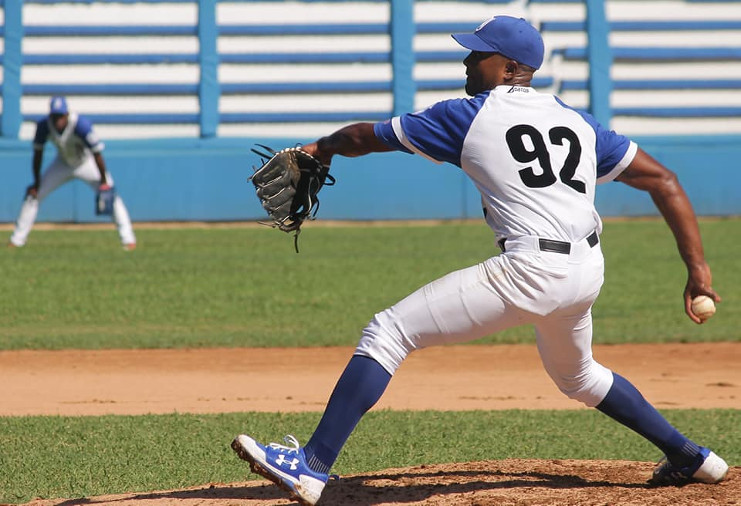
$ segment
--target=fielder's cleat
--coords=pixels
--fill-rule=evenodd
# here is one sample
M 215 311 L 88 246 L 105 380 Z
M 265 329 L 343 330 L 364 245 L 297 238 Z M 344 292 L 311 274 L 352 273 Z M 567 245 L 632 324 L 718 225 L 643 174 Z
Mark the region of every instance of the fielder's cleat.
M 290 494 L 291 498 L 306 506 L 312 506 L 316 504 L 329 478 L 328 474 L 316 472 L 308 468 L 303 450 L 294 436 L 288 435 L 283 439 L 293 447 L 272 443 L 264 446 L 247 435 L 238 435 L 230 445 L 240 458 L 250 463 L 251 470 L 273 482 Z
M 132 251 L 136 249 L 137 245 L 136 243 L 128 243 L 123 245 L 123 249 L 126 251 Z
M 683 485 L 692 482 L 698 482 L 712 484 L 718 483 L 726 477 L 728 471 L 728 467 L 727 463 L 708 448 L 702 447 L 700 453 L 692 465 L 682 468 L 673 466 L 664 456 L 658 463 L 649 482 L 652 485 Z

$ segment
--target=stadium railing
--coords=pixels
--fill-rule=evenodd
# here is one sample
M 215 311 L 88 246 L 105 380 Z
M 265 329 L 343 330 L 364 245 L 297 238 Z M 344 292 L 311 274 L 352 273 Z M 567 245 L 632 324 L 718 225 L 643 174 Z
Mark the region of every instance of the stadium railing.
M 716 47 L 636 47 L 614 46 L 610 48 L 613 62 L 653 62 L 658 64 L 676 62 L 738 61 L 741 57 L 741 47 L 720 46 Z M 741 88 L 741 79 L 708 79 L 704 76 L 699 78 L 625 79 L 612 79 L 612 90 L 717 90 L 724 89 L 731 90 Z M 684 31 L 714 31 L 741 30 L 741 20 L 682 21 L 616 21 L 609 24 L 611 32 L 661 32 Z M 612 115 L 659 117 L 733 117 L 741 115 L 741 107 L 703 107 L 678 106 L 674 107 L 612 107 Z M 588 57 L 586 47 L 566 47 L 554 51 L 552 56 L 570 60 L 578 60 L 585 61 Z M 585 29 L 582 22 L 543 22 L 542 30 L 551 32 L 562 31 L 577 31 Z M 588 79 L 563 79 L 557 81 L 556 87 L 559 91 L 570 90 L 586 90 L 588 86 Z
M 362 109 L 364 93 L 389 94 L 396 98 L 400 87 L 393 74 L 390 79 L 335 81 L 312 79 L 300 82 L 271 81 L 259 82 L 217 82 L 215 94 L 204 101 L 202 83 L 74 83 L 54 82 L 21 84 L 21 95 L 33 97 L 59 94 L 73 96 L 148 96 L 195 97 L 214 108 L 220 97 L 261 94 L 282 95 L 324 95 L 357 94 L 359 108 L 341 111 L 253 112 L 216 111 L 216 124 L 341 122 L 384 119 L 398 111 L 398 107 Z M 158 25 L 28 25 L 23 27 L 23 36 L 32 38 L 161 37 L 246 37 L 347 35 L 356 36 L 391 36 L 392 16 L 388 22 L 348 23 L 240 24 L 214 24 L 214 33 L 201 34 L 198 24 Z M 394 64 L 393 47 L 389 50 L 313 52 L 232 52 L 216 51 L 217 65 L 273 65 Z M 154 52 L 118 54 L 43 52 L 21 54 L 21 65 L 55 66 L 202 65 L 203 56 L 200 52 Z M 654 62 L 739 61 L 741 47 L 729 46 L 707 47 L 637 47 L 611 46 L 609 56 L 613 62 Z M 607 22 L 612 32 L 741 31 L 741 20 L 712 19 L 696 21 L 679 20 L 673 21 L 640 20 Z M 688 78 L 640 79 L 611 79 L 612 90 L 700 90 L 739 89 L 741 79 L 698 79 Z M 99 124 L 198 124 L 203 121 L 202 112 L 115 112 L 96 111 L 86 114 Z M 611 107 L 612 115 L 663 117 L 731 117 L 741 115 L 741 107 L 689 106 L 660 107 Z M 559 92 L 589 90 L 589 78 L 576 79 L 560 76 L 556 64 L 533 84 L 537 87 L 548 88 Z M 407 44 L 420 35 L 471 30 L 477 23 L 452 21 L 448 22 L 416 22 L 412 31 L 407 30 L 401 36 Z M 403 93 L 460 89 L 463 84 L 463 76 L 456 79 L 434 78 L 413 78 L 411 82 L 403 84 Z M 422 63 L 443 63 L 460 62 L 465 55 L 465 51 L 415 49 L 407 67 Z M 584 33 L 588 28 L 585 19 L 559 20 L 542 19 L 538 23 L 544 34 L 573 32 Z M 579 61 L 589 63 L 587 47 L 553 47 L 548 60 Z M 489 0 L 481 3 L 520 7 L 524 13 L 532 4 L 583 4 L 582 0 L 535 0 L 529 1 Z M 199 0 L 125 0 L 117 3 L 192 4 Z M 23 112 L 21 121 L 32 122 L 42 116 L 41 112 Z M 64 0 L 27 0 L 26 4 L 65 4 Z M 107 3 L 101 1 L 85 0 L 85 4 Z M 701 3 L 702 0 L 685 0 L 686 3 Z

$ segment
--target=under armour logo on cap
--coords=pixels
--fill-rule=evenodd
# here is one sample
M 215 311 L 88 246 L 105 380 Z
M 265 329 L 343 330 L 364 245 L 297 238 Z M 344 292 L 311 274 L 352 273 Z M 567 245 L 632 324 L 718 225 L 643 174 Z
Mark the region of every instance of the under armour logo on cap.
M 485 21 L 478 26 L 474 32 L 478 32 L 490 22 L 495 20 L 496 18 L 497 17 L 493 17 L 488 20 Z

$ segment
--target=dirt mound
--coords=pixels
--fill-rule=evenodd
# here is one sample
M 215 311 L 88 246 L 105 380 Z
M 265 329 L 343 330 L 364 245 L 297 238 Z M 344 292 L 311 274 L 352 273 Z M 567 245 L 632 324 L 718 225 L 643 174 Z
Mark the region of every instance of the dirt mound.
M 653 467 L 652 463 L 620 461 L 526 460 L 511 460 L 423 466 L 387 470 L 346 477 L 328 484 L 319 505 L 363 506 L 424 505 L 430 506 L 579 505 L 741 505 L 741 467 L 731 468 L 727 480 L 717 485 L 692 484 L 681 487 L 650 487 L 645 481 Z M 213 485 L 184 490 L 116 495 L 80 499 L 30 502 L 29 506 L 61 506 L 114 504 L 118 506 L 163 506 L 167 505 L 190 506 L 273 506 L 295 504 L 277 487 L 266 481 Z

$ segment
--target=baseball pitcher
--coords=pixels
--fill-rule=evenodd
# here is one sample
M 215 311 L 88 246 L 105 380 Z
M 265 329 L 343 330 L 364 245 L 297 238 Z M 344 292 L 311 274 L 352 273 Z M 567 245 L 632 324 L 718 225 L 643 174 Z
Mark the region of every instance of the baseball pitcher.
M 555 96 L 531 88 L 532 75 L 543 63 L 544 47 L 540 33 L 523 19 L 499 15 L 483 23 L 473 33 L 453 34 L 455 40 L 471 52 L 465 59 L 467 99 L 444 100 L 424 110 L 375 124 L 361 123 L 351 125 L 302 148 L 328 167 L 334 154 L 350 157 L 394 150 L 420 155 L 436 163 L 448 162 L 464 171 L 480 192 L 486 221 L 495 235 L 502 253 L 474 266 L 451 273 L 423 287 L 374 317 L 362 333 L 358 346 L 335 387 L 319 425 L 304 448 L 290 435 L 284 444 L 263 445 L 248 435 L 238 435 L 231 445 L 239 457 L 249 462 L 253 470 L 284 488 L 302 504 L 314 505 L 319 499 L 338 454 L 362 416 L 377 402 L 404 359 L 412 352 L 425 347 L 474 340 L 524 323 L 534 325 L 538 350 L 547 373 L 565 395 L 598 410 L 646 438 L 665 454 L 649 481 L 656 485 L 692 482 L 716 483 L 724 479 L 729 468 L 722 458 L 683 435 L 652 407 L 629 381 L 595 361 L 592 355 L 592 307 L 603 283 L 604 263 L 599 236 L 603 226 L 594 205 L 595 185 L 615 180 L 649 193 L 671 229 L 689 274 L 684 294 L 686 315 L 698 324 L 703 321 L 691 311 L 691 299 L 701 295 L 720 300 L 711 286 L 711 270 L 706 262 L 696 217 L 687 197 L 674 174 L 625 137 L 602 127 L 591 115 L 570 108 Z

